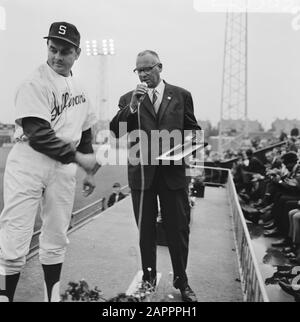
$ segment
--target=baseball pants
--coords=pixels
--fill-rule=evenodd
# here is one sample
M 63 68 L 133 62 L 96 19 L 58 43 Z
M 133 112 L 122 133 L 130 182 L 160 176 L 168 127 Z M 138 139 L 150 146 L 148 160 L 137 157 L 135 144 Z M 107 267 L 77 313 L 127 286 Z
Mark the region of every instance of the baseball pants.
M 63 262 L 68 241 L 67 234 L 71 216 L 75 193 L 77 165 L 73 164 L 65 165 L 46 156 L 32 149 L 27 142 L 18 142 L 13 147 L 8 157 L 4 177 L 4 208 L 0 216 L 0 275 L 12 275 L 20 272 L 25 263 L 27 254 L 28 254 L 36 217 L 39 210 L 42 223 L 41 233 L 39 239 L 40 248 L 39 253 L 39 257 L 41 264 L 50 265 Z

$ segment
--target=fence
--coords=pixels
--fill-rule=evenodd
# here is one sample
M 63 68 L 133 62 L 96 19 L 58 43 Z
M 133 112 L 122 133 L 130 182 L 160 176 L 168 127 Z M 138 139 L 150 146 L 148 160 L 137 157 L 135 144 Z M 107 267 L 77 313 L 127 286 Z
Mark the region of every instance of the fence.
M 232 175 L 230 170 L 222 168 L 205 167 L 201 166 L 195 166 L 195 168 L 203 168 L 205 171 L 205 183 L 210 184 L 217 185 L 226 187 L 227 190 L 231 208 L 233 221 L 234 237 L 236 246 L 241 282 L 245 301 L 250 302 L 269 302 L 269 301 L 265 287 L 260 271 L 252 245 L 251 240 L 245 219 L 244 218 L 239 202 Z M 208 181 L 213 177 L 213 183 Z M 224 182 L 225 178 L 227 182 Z
M 245 300 L 251 302 L 269 302 L 269 301 L 265 287 L 256 258 L 252 245 L 250 236 L 238 199 L 232 175 L 229 172 L 227 187 L 233 218 L 233 224 L 235 240 L 240 268 L 241 280 L 244 292 Z
M 225 186 L 227 182 L 228 178 L 228 170 L 223 168 L 211 167 L 205 166 L 203 167 L 204 171 L 203 175 L 204 177 L 204 181 L 205 185 L 210 186 Z

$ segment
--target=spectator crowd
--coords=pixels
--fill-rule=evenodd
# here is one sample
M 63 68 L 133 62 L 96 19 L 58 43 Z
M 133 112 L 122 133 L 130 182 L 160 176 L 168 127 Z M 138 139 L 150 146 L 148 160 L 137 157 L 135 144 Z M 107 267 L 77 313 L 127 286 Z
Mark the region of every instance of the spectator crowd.
M 246 219 L 256 225 L 260 225 L 263 229 L 263 234 L 265 238 L 276 238 L 271 240 L 271 246 L 278 249 L 287 260 L 288 264 L 281 270 L 277 272 L 278 282 L 281 288 L 289 294 L 293 295 L 296 301 L 300 301 L 300 286 L 295 282 L 298 272 L 294 269 L 300 266 L 300 141 L 299 130 L 295 128 L 280 146 L 266 151 L 263 157 L 259 157 L 255 156 L 255 148 L 249 148 L 243 151 L 239 151 L 237 160 L 232 169 L 234 180 L 242 211 Z

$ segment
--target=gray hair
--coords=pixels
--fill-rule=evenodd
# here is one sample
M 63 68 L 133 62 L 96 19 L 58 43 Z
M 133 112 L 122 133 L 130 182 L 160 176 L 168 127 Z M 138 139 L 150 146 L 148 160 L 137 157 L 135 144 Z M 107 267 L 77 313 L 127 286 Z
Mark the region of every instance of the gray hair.
M 145 50 L 141 52 L 136 56 L 140 57 L 143 56 L 147 54 L 149 54 L 157 58 L 157 59 L 160 63 L 160 59 L 158 55 L 155 51 L 149 50 Z

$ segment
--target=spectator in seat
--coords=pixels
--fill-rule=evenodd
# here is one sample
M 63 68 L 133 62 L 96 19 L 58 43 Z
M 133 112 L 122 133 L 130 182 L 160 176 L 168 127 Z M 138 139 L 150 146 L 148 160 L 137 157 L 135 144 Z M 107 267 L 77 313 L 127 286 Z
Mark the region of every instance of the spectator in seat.
M 107 206 L 110 207 L 115 203 L 125 198 L 125 196 L 121 191 L 121 186 L 119 182 L 117 182 L 113 184 L 113 191 L 109 198 Z
M 290 133 L 290 137 L 288 138 L 287 145 L 287 150 L 289 151 L 293 151 L 297 153 L 298 151 L 299 132 L 300 131 L 296 128 L 293 128 Z
M 289 220 L 289 232 L 288 236 L 291 243 L 291 250 L 295 255 L 297 264 L 300 264 L 300 204 L 298 200 L 298 208 L 292 210 L 288 212 Z
M 287 176 L 281 177 L 277 175 L 273 179 L 275 184 L 277 187 L 277 191 L 274 204 L 272 208 L 272 216 L 274 219 L 274 228 L 268 227 L 269 231 L 264 234 L 267 237 L 272 237 L 281 236 L 285 239 L 272 244 L 274 246 L 282 246 L 282 244 L 286 244 L 286 238 L 288 234 L 289 228 L 288 213 L 291 209 L 295 208 L 293 203 L 297 203 L 300 198 L 300 164 L 297 162 L 298 158 L 296 153 L 291 151 L 282 156 L 282 160 L 284 164 L 289 172 Z M 292 203 L 292 208 L 288 205 Z

